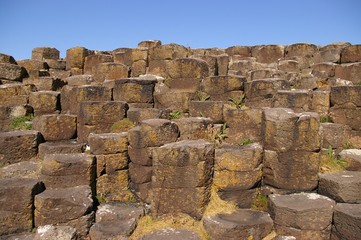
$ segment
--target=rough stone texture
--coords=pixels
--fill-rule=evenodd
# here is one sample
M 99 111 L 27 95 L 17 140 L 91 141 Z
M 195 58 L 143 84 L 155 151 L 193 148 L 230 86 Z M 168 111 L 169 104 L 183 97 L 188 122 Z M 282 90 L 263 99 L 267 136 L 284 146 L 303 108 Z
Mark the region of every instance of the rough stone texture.
M 231 46 L 226 49 L 225 52 L 230 56 L 238 55 L 242 57 L 251 57 L 251 51 L 250 47 L 244 46 Z
M 44 61 L 45 59 L 49 59 L 58 60 L 60 52 L 56 48 L 46 47 L 38 47 L 32 49 L 32 55 L 31 59 L 34 60 Z
M 17 64 L 16 61 L 13 56 L 8 55 L 3 53 L 0 53 L 0 63 L 4 63 L 15 64 L 15 65 Z
M 271 232 L 273 227 L 273 222 L 268 213 L 247 209 L 243 210 L 237 210 L 236 212 L 229 214 L 219 214 L 215 216 L 205 216 L 203 219 L 203 223 L 206 230 L 212 239 L 254 239 L 261 240 Z
M 266 150 L 272 150 L 280 152 L 295 151 L 316 151 L 320 149 L 320 145 L 319 122 L 319 117 L 317 113 L 306 112 L 298 114 L 294 113 L 291 109 L 283 108 L 274 108 L 272 109 L 265 109 L 263 112 L 263 123 L 262 128 L 264 145 Z
M 160 146 L 167 143 L 175 142 L 178 138 L 179 132 L 178 128 L 176 124 L 168 120 L 164 119 L 148 119 L 150 120 L 145 120 L 140 123 L 140 126 L 132 129 L 128 132 L 129 136 L 129 143 L 133 148 L 156 147 Z
M 130 163 L 129 166 L 129 171 L 130 179 L 133 183 L 140 184 L 144 183 L 151 182 L 153 170 L 153 168 L 149 166 L 144 166 L 133 163 Z
M 129 69 L 126 65 L 119 63 L 107 62 L 105 63 L 100 63 L 96 65 L 92 68 L 92 72 L 94 77 L 94 81 L 100 83 L 104 82 L 106 80 L 111 80 L 123 78 L 127 78 L 129 75 Z
M 145 79 L 139 79 L 120 79 L 114 81 L 113 93 L 113 97 L 115 101 L 124 101 L 128 103 L 154 103 L 153 97 L 153 93 L 155 85 L 157 81 L 155 78 Z
M 349 240 L 354 239 L 360 239 L 361 225 L 361 204 L 354 204 L 338 203 L 335 208 L 334 213 L 334 227 L 332 230 L 332 234 L 331 239 L 345 239 Z
M 84 67 L 85 58 L 89 55 L 89 50 L 83 47 L 75 47 L 68 49 L 66 52 L 66 70 L 70 70 L 74 68 L 83 69 Z M 82 75 L 82 70 L 81 73 Z M 79 74 L 74 74 L 77 75 Z
M 27 75 L 25 75 L 31 78 L 35 78 L 43 76 L 49 76 L 48 69 L 49 68 L 46 62 L 41 61 L 37 60 L 25 59 L 27 60 L 21 60 L 17 62 L 19 66 L 20 66 L 26 69 Z
M 246 81 L 245 77 L 239 76 L 211 76 L 213 77 L 208 77 L 204 79 L 203 80 L 200 87 L 203 92 L 209 95 L 211 100 L 220 101 L 228 101 L 228 97 L 229 98 L 232 91 L 240 91 L 244 89 L 244 82 Z
M 167 64 L 166 71 L 169 77 L 170 78 L 177 79 L 188 78 L 197 79 L 206 77 L 209 73 L 209 69 L 207 63 L 204 61 L 196 59 L 188 58 L 179 58 L 172 61 Z
M 310 91 L 306 90 L 279 90 L 275 96 L 274 100 L 273 107 L 278 108 L 289 108 L 296 112 L 306 112 L 310 110 L 311 104 L 312 94 Z
M 85 75 L 76 75 L 65 78 L 65 82 L 67 82 L 67 85 L 75 86 L 90 85 L 93 81 L 93 76 L 91 75 L 87 75 L 83 74 Z
M 26 70 L 22 67 L 18 65 L 14 64 L 4 63 L 0 63 L 0 80 L 19 81 L 21 81 L 23 77 L 24 78 L 26 74 Z
M 221 148 L 217 148 L 215 151 L 214 175 L 213 180 L 213 184 L 219 189 L 223 191 L 238 190 L 246 190 L 251 188 L 257 184 L 261 180 L 262 174 L 262 155 L 263 149 L 261 145 L 254 143 L 256 144 L 247 145 L 242 147 L 240 146 L 225 146 Z
M 361 63 L 359 62 L 355 63 L 351 63 L 336 65 L 335 70 L 335 77 L 338 78 L 351 81 L 352 82 L 355 84 L 358 84 L 361 80 L 361 73 L 360 75 Z
M 318 183 L 318 172 L 320 160 L 320 156 L 318 152 L 292 151 L 285 152 L 281 152 L 277 153 L 276 151 L 265 150 L 264 154 L 263 175 L 263 182 L 268 185 L 283 189 L 303 191 L 308 190 L 312 190 L 316 188 Z
M 356 45 L 351 45 L 344 48 L 341 54 L 341 63 L 342 63 L 361 62 L 361 45 L 360 44 Z
M 50 91 L 39 91 L 37 92 L 31 92 L 29 96 L 29 104 L 33 107 L 35 116 L 45 114 L 53 114 L 59 112 L 61 108 L 60 105 L 60 92 Z
M 262 140 L 261 139 L 262 115 L 263 110 L 256 108 L 252 109 L 246 108 L 236 108 L 231 105 L 224 105 L 223 112 L 223 116 L 229 130 L 227 133 L 228 138 L 230 141 L 238 143 L 242 140 L 249 139 L 254 142 Z
M 153 150 L 153 172 L 152 183 L 153 189 L 152 208 L 152 212 L 155 216 L 159 216 L 163 214 L 179 212 L 186 213 L 196 218 L 200 219 L 207 203 L 209 200 L 209 191 L 214 154 L 214 147 L 211 143 L 201 140 L 195 141 L 187 140 L 174 143 L 170 143 Z M 186 198 L 183 196 L 190 196 Z
M 336 87 L 331 87 L 331 106 L 336 107 L 340 107 L 348 109 L 349 108 L 360 107 L 361 105 L 361 86 L 334 86 Z
M 44 185 L 36 179 L 22 178 L 13 178 L 9 179 L 0 179 L 0 203 L 1 201 L 0 210 L 0 236 L 15 233 L 27 231 L 31 231 L 33 227 L 33 219 L 34 197 L 35 195 L 40 193 L 45 190 Z
M 35 196 L 35 226 L 40 226 L 50 224 L 57 224 L 66 223 L 73 220 L 89 214 L 93 211 L 93 204 L 91 188 L 88 186 L 75 186 L 75 187 L 51 189 L 47 189 L 40 194 Z
M 262 46 L 258 46 L 252 47 L 252 57 L 255 57 L 259 63 L 271 63 L 279 61 L 277 60 L 284 57 L 284 46 L 280 45 L 260 45 Z
M 129 175 L 128 170 L 117 170 L 119 171 L 111 172 L 108 174 L 104 174 L 97 178 L 96 188 L 97 190 L 97 196 L 104 197 L 105 202 L 117 201 L 124 202 L 128 202 L 132 198 L 132 194 L 128 191 L 129 181 Z
M 361 171 L 361 150 L 359 149 L 343 149 L 339 154 L 340 158 L 346 161 L 347 163 L 347 165 L 346 170 L 351 171 Z
M 190 110 L 189 114 L 193 117 L 203 117 L 212 119 L 213 123 L 223 123 L 223 104 L 225 104 L 221 101 L 191 101 L 189 106 Z
M 338 202 L 353 203 L 361 203 L 361 172 L 353 171 L 344 171 L 344 172 L 320 174 L 319 179 L 320 177 L 318 192 L 323 195 L 327 196 L 333 199 Z
M 44 115 L 38 116 L 33 119 L 33 129 L 39 131 L 42 135 L 46 141 L 64 140 L 68 140 L 76 137 L 77 116 L 68 114 L 48 114 Z
M 178 58 L 183 58 L 187 57 L 189 53 L 189 49 L 183 46 L 176 44 L 166 44 L 164 45 L 160 45 L 153 48 L 149 49 L 149 59 L 152 60 L 172 60 Z
M 349 126 L 340 124 L 332 123 L 321 123 L 320 126 L 320 133 L 322 137 L 322 147 L 327 149 L 330 145 L 332 148 L 339 148 L 344 146 L 348 141 L 351 135 L 351 129 Z
M 335 43 L 324 46 L 319 48 L 320 55 L 317 57 L 317 61 L 320 62 L 328 62 L 339 63 L 341 58 L 341 54 L 344 48 L 350 45 L 350 43 L 345 42 L 341 42 L 339 43 Z
M 142 148 L 134 148 L 130 145 L 129 147 L 128 145 L 128 153 L 130 158 L 133 163 L 138 164 L 144 166 L 151 166 L 152 164 L 152 148 L 148 147 Z
M 332 222 L 332 218 L 333 210 L 336 204 L 332 199 L 315 193 L 295 193 L 297 194 L 285 195 L 270 195 L 269 200 L 269 207 L 271 216 L 274 220 L 276 231 L 278 226 L 290 227 L 303 230 L 309 230 L 322 231 L 330 226 Z
M 140 48 L 144 47 L 145 48 L 153 48 L 161 45 L 162 44 L 160 40 L 144 40 L 146 41 L 142 41 L 138 43 L 138 47 Z
M 276 94 L 278 90 L 285 90 L 290 88 L 290 82 L 282 79 L 263 79 L 261 80 L 255 80 L 246 84 L 245 90 L 246 100 L 247 98 L 246 104 L 247 106 L 258 107 L 271 107 L 272 105 L 272 99 Z
M 240 208 L 244 208 L 248 209 L 252 207 L 252 205 L 258 194 L 257 189 L 251 189 L 247 190 L 238 190 L 222 191 L 218 191 L 217 193 L 220 198 L 225 201 L 233 202 L 235 204 Z
M 182 140 L 196 140 L 198 139 L 211 140 L 211 136 L 209 132 L 208 132 L 213 125 L 212 120 L 208 118 L 198 117 L 187 117 L 189 118 L 184 118 L 176 119 L 175 122 L 177 125 L 179 129 L 180 134 L 179 139 Z
M 129 159 L 128 158 L 128 154 L 126 153 L 120 153 L 116 154 L 96 155 L 97 161 L 97 175 L 98 177 L 104 174 L 110 174 L 114 173 L 119 170 L 123 170 L 127 168 Z
M 42 138 L 39 132 L 34 130 L 23 131 L 19 130 L 20 131 L 4 132 L 0 133 L 0 164 L 10 164 L 19 162 L 23 161 L 27 161 L 36 156 L 37 152 L 38 145 L 42 142 Z
M 86 142 L 90 133 L 103 133 L 110 132 L 112 125 L 116 122 L 121 120 L 125 117 L 128 107 L 127 103 L 118 101 L 86 101 L 80 103 L 78 114 L 77 122 L 77 126 L 78 140 Z
M 34 178 L 34 179 L 38 178 L 38 177 L 40 170 L 40 166 L 39 162 L 31 161 L 23 161 L 25 162 L 20 162 L 16 163 L 0 168 L 0 179 L 9 178 Z
M 159 118 L 163 117 L 162 116 L 163 111 L 159 109 L 151 108 L 130 108 L 127 112 L 127 118 L 133 122 L 137 124 L 138 124 L 142 121 L 150 119 Z
M 13 84 L 9 85 L 0 85 L 0 106 L 5 106 L 9 107 L 28 104 L 27 103 L 27 99 L 28 101 L 26 94 L 26 88 L 19 84 Z
M 86 143 L 78 142 L 75 140 L 66 140 L 62 141 L 58 141 L 41 143 L 38 148 L 38 156 L 40 159 L 44 159 L 45 155 L 48 154 L 63 154 L 80 153 L 84 152 L 86 147 L 85 144 Z
M 318 48 L 316 45 L 305 43 L 295 43 L 297 44 L 292 44 L 285 47 L 285 57 L 291 58 L 294 57 L 298 57 L 304 63 L 302 63 L 305 67 L 314 65 L 315 59 L 314 59 L 318 54 Z
M 39 226 L 36 230 L 35 236 L 31 239 L 36 240 L 51 240 L 55 239 L 60 240 L 77 240 L 79 236 L 75 228 L 68 226 L 56 225 L 58 226 L 49 225 L 45 225 L 43 226 Z
M 317 77 L 323 78 L 334 77 L 335 75 L 335 70 L 336 64 L 334 63 L 326 62 L 322 62 L 324 63 L 319 63 L 314 65 L 312 68 L 312 74 Z
M 94 156 L 86 154 L 78 153 L 80 154 L 51 154 L 45 155 L 44 160 L 42 163 L 41 173 L 40 177 L 44 183 L 47 189 L 62 188 L 74 187 L 81 185 L 85 185 L 93 187 L 95 183 L 96 170 L 95 169 L 95 160 Z
M 163 84 L 162 83 L 161 87 L 156 88 L 155 92 L 154 93 L 154 104 L 155 108 L 162 109 L 166 109 L 172 111 L 189 112 L 189 103 L 194 95 L 194 92 L 185 91 L 181 90 L 173 90 L 167 87 Z
M 90 229 L 89 235 L 92 240 L 113 239 L 128 239 L 128 238 L 134 230 L 140 217 L 144 216 L 145 210 L 142 205 L 125 203 L 117 203 L 113 203 L 101 204 L 98 208 L 96 217 L 96 221 L 94 225 Z
M 84 74 L 92 74 L 92 68 L 98 64 L 102 63 L 111 62 L 113 61 L 113 56 L 108 54 L 96 54 L 94 55 L 90 55 L 85 58 L 84 67 Z
M 299 62 L 294 60 L 280 60 L 278 63 L 278 69 L 285 72 L 296 72 L 296 73 L 300 72 L 300 69 Z
M 328 91 L 317 90 L 312 92 L 312 98 L 311 107 L 310 105 L 311 110 L 318 113 L 322 115 L 328 114 L 329 113 L 330 103 L 330 92 Z
M 91 153 L 96 155 L 103 154 L 110 154 L 123 153 L 127 151 L 128 151 L 128 135 L 125 131 L 124 133 L 112 133 L 94 134 L 92 132 L 89 136 L 89 140 L 88 140 L 90 148 Z
M 142 240 L 165 240 L 169 239 L 176 240 L 181 240 L 185 239 L 190 240 L 199 240 L 201 239 L 199 235 L 197 233 L 190 230 L 171 228 L 162 228 L 164 229 L 157 230 L 151 233 L 149 233 L 140 238 Z

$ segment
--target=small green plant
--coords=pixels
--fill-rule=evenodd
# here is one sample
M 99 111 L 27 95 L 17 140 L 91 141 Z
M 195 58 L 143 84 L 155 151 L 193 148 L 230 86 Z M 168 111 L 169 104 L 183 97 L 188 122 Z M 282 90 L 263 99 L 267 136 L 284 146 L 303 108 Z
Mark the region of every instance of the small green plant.
M 230 97 L 229 96 L 228 101 L 230 101 L 235 107 L 240 109 L 244 104 L 244 100 L 245 96 L 243 93 L 241 96 L 237 98 Z
M 251 139 L 247 138 L 243 139 L 242 138 L 238 144 L 241 146 L 244 146 L 250 144 L 254 143 L 253 142 Z
M 333 149 L 331 145 L 329 145 L 327 149 L 327 155 L 322 157 L 321 160 L 320 167 L 320 171 L 321 173 L 330 172 L 338 172 L 343 171 L 345 170 L 347 166 L 347 162 L 345 160 L 341 159 L 337 159 L 337 157 L 334 153 Z
M 203 101 L 202 102 L 206 101 L 210 99 L 210 95 L 207 95 L 207 94 L 200 91 L 197 91 L 196 93 L 199 101 Z
M 26 116 L 21 116 L 12 118 L 10 124 L 10 128 L 14 130 L 30 130 L 32 129 L 32 125 L 33 115 L 30 115 Z
M 116 133 L 122 132 L 126 132 L 135 126 L 134 122 L 127 118 L 125 118 L 121 120 L 114 123 L 111 127 L 111 132 Z
M 173 119 L 179 119 L 181 114 L 179 111 L 174 111 L 170 113 L 169 114 L 170 118 Z
M 96 195 L 96 198 L 99 204 L 104 203 L 106 200 L 106 195 L 102 193 L 100 193 Z
M 320 123 L 333 123 L 333 120 L 331 116 L 329 115 L 321 115 L 320 118 Z
M 267 211 L 268 200 L 268 196 L 262 194 L 260 190 L 258 188 L 257 190 L 257 196 L 253 199 L 251 207 L 252 209 L 262 211 Z
M 221 143 L 222 143 L 222 142 L 226 137 L 227 139 L 227 133 L 226 135 L 225 131 L 227 127 L 226 123 L 223 123 L 219 130 L 217 132 L 215 136 L 215 138 L 216 142 Z

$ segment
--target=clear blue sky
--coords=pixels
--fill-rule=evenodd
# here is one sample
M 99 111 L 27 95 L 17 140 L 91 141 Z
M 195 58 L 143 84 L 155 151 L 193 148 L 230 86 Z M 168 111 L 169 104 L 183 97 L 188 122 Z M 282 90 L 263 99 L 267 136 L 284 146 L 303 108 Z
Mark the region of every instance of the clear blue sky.
M 361 44 L 361 0 L 355 0 L 234 0 L 223 0 L 219 1 L 205 0 L 124 0 L 0 0 L 0 52 L 14 56 L 17 60 L 31 58 L 31 52 L 34 47 L 47 46 L 58 48 L 64 58 L 67 49 L 76 46 L 83 46 L 89 49 L 98 50 L 111 50 L 121 47 L 136 47 L 139 41 L 153 39 L 160 39 L 163 44 L 170 43 L 176 43 L 194 48 L 218 47 L 223 48 L 235 45 L 284 44 L 303 42 L 325 45 L 333 42 L 346 41 L 356 44 Z

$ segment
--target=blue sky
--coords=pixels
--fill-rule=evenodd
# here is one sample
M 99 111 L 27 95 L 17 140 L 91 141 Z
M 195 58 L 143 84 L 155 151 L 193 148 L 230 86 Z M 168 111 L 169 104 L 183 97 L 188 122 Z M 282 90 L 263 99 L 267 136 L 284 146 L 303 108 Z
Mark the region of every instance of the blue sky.
M 57 1 L 45 0 L 0 0 L 0 53 L 4 53 L 14 56 L 16 60 L 31 58 L 31 52 L 34 47 L 48 46 L 57 48 L 61 53 L 61 57 L 65 57 L 66 49 L 76 46 L 83 46 L 89 49 L 98 50 L 111 50 L 121 47 L 136 47 L 141 40 L 158 39 L 165 43 L 176 43 L 194 48 L 218 47 L 223 48 L 235 45 L 288 44 L 303 42 L 313 43 L 319 45 L 326 45 L 333 42 L 346 41 L 356 44 L 361 44 L 361 0 L 355 0 L 250 0 L 246 1 L 238 0 L 224 0 L 220 1 L 204 0 L 184 0 L 178 1 L 162 0 L 61 0 Z

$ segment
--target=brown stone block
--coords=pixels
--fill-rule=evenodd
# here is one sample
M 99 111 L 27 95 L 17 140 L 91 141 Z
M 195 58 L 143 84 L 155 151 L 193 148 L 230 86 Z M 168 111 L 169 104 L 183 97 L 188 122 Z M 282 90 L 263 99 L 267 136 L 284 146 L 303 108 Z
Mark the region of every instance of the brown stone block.
M 278 69 L 285 72 L 294 72 L 299 73 L 301 69 L 299 65 L 299 62 L 294 60 L 289 60 L 285 59 L 287 60 L 282 60 L 278 61 Z
M 188 78 L 174 79 L 176 78 L 170 78 L 166 80 L 165 83 L 169 88 L 175 91 L 179 91 L 190 92 L 194 93 L 195 92 L 199 89 L 202 79 Z
M 247 190 L 252 188 L 258 184 L 261 181 L 262 177 L 262 166 L 258 166 L 260 167 L 248 171 L 226 170 L 215 170 L 213 180 L 213 184 L 219 189 L 224 191 L 235 190 Z
M 293 110 L 295 112 L 302 112 L 309 111 L 311 107 L 312 94 L 313 93 L 307 90 L 278 90 L 274 98 L 274 100 L 273 107 L 278 108 L 289 108 Z
M 15 65 L 17 64 L 16 61 L 13 56 L 8 55 L 3 53 L 0 53 L 0 63 L 4 63 L 15 64 Z
M 257 196 L 257 189 L 251 189 L 247 190 L 240 190 L 222 191 L 218 191 L 217 193 L 220 198 L 225 201 L 233 202 L 234 203 L 240 208 L 251 208 L 254 200 Z
M 129 48 L 122 48 L 124 49 L 120 49 L 113 53 L 114 62 L 117 63 L 124 64 L 124 65 L 129 67 L 131 66 L 133 62 L 132 57 L 132 53 L 133 49 Z
M 330 108 L 330 93 L 329 91 L 325 91 L 317 90 L 312 92 L 312 97 L 311 110 L 320 114 L 320 115 L 324 115 L 328 113 Z
M 229 94 L 229 92 L 243 90 L 244 88 L 244 82 L 247 82 L 246 81 L 245 77 L 237 76 L 216 76 L 212 77 L 208 77 L 203 80 L 201 84 L 201 90 L 206 93 L 210 95 L 211 95 L 211 99 L 213 100 L 214 96 L 220 95 L 223 94 Z M 227 98 L 224 100 L 228 100 Z
M 29 130 L 27 131 L 18 131 L 4 132 L 0 133 L 0 160 L 1 164 L 7 164 L 7 163 L 11 164 L 23 161 L 27 161 L 36 156 L 38 146 L 43 139 L 38 131 Z
M 150 59 L 149 61 L 148 72 L 150 74 L 156 75 L 164 77 L 167 77 L 166 70 L 167 63 L 171 61 L 169 60 L 154 60 Z
M 273 63 L 279 61 L 277 60 L 284 57 L 284 46 L 280 45 L 259 45 L 261 46 L 256 46 L 252 47 L 251 51 L 252 53 L 252 57 L 255 57 L 257 60 L 257 62 L 264 63 Z
M 35 227 L 51 224 L 65 224 L 69 222 L 82 217 L 91 213 L 93 209 L 93 204 L 91 188 L 88 186 L 77 186 L 73 187 L 53 189 L 47 189 L 43 192 L 35 196 Z
M 255 70 L 260 68 L 260 63 L 258 63 L 256 62 L 256 58 L 250 57 L 242 58 L 240 59 L 233 57 L 229 64 L 229 71 L 235 71 L 239 74 L 236 75 L 246 76 L 249 71 Z
M 132 163 L 133 163 L 144 166 L 152 166 L 153 162 L 152 157 L 152 149 L 151 147 L 139 148 L 133 148 L 130 144 L 128 147 L 128 151 L 129 157 Z
M 149 182 L 151 182 L 153 173 L 153 167 L 151 166 L 143 166 L 132 162 L 132 163 L 129 164 L 129 173 L 130 179 L 133 183 L 137 184 L 141 184 Z
M 146 41 L 142 41 L 138 43 L 138 47 L 143 48 L 141 47 L 147 48 L 151 48 L 159 46 L 162 44 L 160 40 L 144 40 Z
M 351 136 L 351 129 L 349 126 L 341 124 L 329 123 L 321 123 L 320 126 L 320 133 L 322 137 L 322 147 L 327 149 L 330 145 L 333 148 L 339 148 L 343 147 L 346 142 L 348 142 L 348 141 Z
M 129 202 L 129 194 L 130 194 L 128 189 L 129 181 L 128 170 L 120 170 L 110 174 L 104 174 L 97 178 L 96 188 L 97 190 L 97 196 L 104 196 L 106 202 L 117 201 Z
M 9 85 L 0 85 L 0 106 L 5 106 L 9 107 L 28 104 L 27 103 L 28 99 L 27 94 L 23 86 L 19 84 L 13 84 Z
M 361 82 L 361 73 L 360 75 L 361 69 L 361 63 L 359 62 L 355 62 L 357 63 L 350 63 L 338 65 L 336 65 L 335 72 L 335 77 L 338 78 L 351 81 L 355 84 L 357 84 Z
M 85 185 L 93 187 L 95 183 L 96 170 L 95 167 L 95 157 L 91 155 L 80 153 L 76 154 L 51 154 L 45 155 L 41 170 L 41 178 L 45 185 L 47 189 L 62 188 L 74 187 L 76 186 Z
M 361 86 L 334 86 L 336 87 L 331 87 L 331 106 L 339 108 L 350 108 L 361 107 Z
M 203 117 L 212 119 L 213 123 L 223 123 L 223 104 L 225 104 L 221 101 L 191 101 L 190 104 L 190 116 L 195 117 Z
M 151 211 L 154 216 L 160 216 L 164 214 L 185 213 L 197 219 L 201 219 L 204 211 L 209 201 L 210 192 L 208 188 L 203 187 L 199 188 L 181 188 L 175 189 L 157 188 L 153 188 Z
M 190 51 L 189 49 L 183 46 L 176 44 L 166 44 L 164 45 L 160 45 L 156 47 L 149 49 L 149 56 L 150 60 L 170 60 L 178 58 L 184 58 L 188 56 Z
M 217 55 L 217 62 L 216 67 L 217 65 L 216 71 L 216 75 L 223 76 L 227 75 L 228 73 L 229 58 L 229 56 L 227 54 Z
M 115 154 L 99 155 L 96 156 L 97 160 L 97 175 L 98 177 L 104 174 L 111 174 L 119 170 L 123 170 L 127 168 L 128 166 L 129 158 L 127 153 L 119 153 Z
M 51 70 L 58 70 L 59 72 L 63 72 L 62 71 L 66 73 L 66 61 L 62 59 L 56 59 L 58 60 L 52 59 L 44 59 L 49 68 L 49 73 L 52 77 L 54 72 L 58 72 L 56 71 L 52 72 Z
M 20 81 L 26 76 L 26 72 L 25 68 L 15 64 L 4 63 L 0 63 L 0 79 L 4 80 L 15 81 Z
M 172 61 L 167 64 L 166 69 L 167 75 L 171 78 L 177 79 L 184 78 L 203 78 L 207 76 L 208 76 L 209 72 L 208 65 L 205 61 L 196 59 L 188 58 L 179 58 Z
M 163 110 L 152 108 L 130 108 L 127 112 L 127 118 L 128 118 L 133 122 L 137 124 L 144 120 L 157 118 L 161 118 Z
M 346 108 L 341 108 L 331 107 L 330 110 L 330 114 L 334 123 L 342 124 L 350 126 L 353 130 L 357 130 L 357 131 L 361 130 L 361 108 L 359 107 L 344 109 Z
M 351 45 L 347 46 L 342 50 L 341 57 L 341 63 L 342 63 L 361 62 L 361 44 L 356 44 L 358 45 Z
M 67 84 L 68 85 L 75 86 L 90 85 L 93 81 L 93 77 L 92 75 L 88 75 L 84 74 L 85 75 L 76 75 L 65 78 L 65 80 L 64 80 Z M 94 56 L 96 55 L 91 55 Z
M 331 63 L 327 62 L 325 63 L 321 63 L 315 64 L 312 68 L 312 74 L 317 77 L 322 78 L 334 77 L 335 75 L 335 69 L 336 65 L 335 63 Z
M 134 128 L 129 131 L 129 144 L 134 148 L 138 148 L 153 147 L 160 146 L 167 143 L 174 142 L 178 139 L 179 132 L 178 128 L 176 124 L 168 120 L 164 119 L 148 119 L 150 120 L 145 120 L 141 122 L 139 127 Z
M 60 91 L 66 84 L 66 82 L 56 77 L 36 77 L 34 78 L 27 78 L 23 79 L 23 84 L 36 86 L 36 90 L 41 91 Z
M 210 140 L 211 136 L 211 135 L 208 131 L 212 126 L 213 128 L 213 123 L 211 119 L 207 118 L 199 117 L 189 117 L 185 118 L 182 118 L 174 120 L 178 127 L 180 133 L 179 140 L 197 140 L 199 139 Z
M 109 80 L 125 78 L 129 77 L 129 69 L 130 68 L 125 65 L 120 63 L 106 62 L 104 63 L 100 63 L 94 66 L 93 65 L 92 71 L 94 79 L 95 82 L 102 83 L 105 81 L 103 80 Z
M 314 57 L 316 57 L 319 53 L 318 48 L 316 45 L 305 43 L 298 43 L 290 45 L 289 45 L 285 47 L 285 57 L 290 58 L 295 57 L 299 57 L 302 61 L 305 66 L 308 66 L 313 65 L 314 61 Z
M 78 142 L 75 140 L 64 140 L 66 141 L 61 141 L 47 142 L 41 143 L 38 148 L 38 156 L 41 160 L 42 159 L 44 158 L 46 154 L 63 154 L 80 153 L 84 152 L 85 148 L 85 143 Z
M 0 202 L 4 204 L 0 204 L 0 234 L 1 236 L 25 231 L 30 232 L 33 228 L 33 217 L 34 199 L 35 195 L 40 193 L 45 190 L 44 185 L 36 179 L 22 178 L 12 178 L 8 179 L 0 179 Z
M 97 64 L 109 62 L 113 62 L 113 56 L 108 54 L 96 54 L 92 55 L 86 56 L 84 64 L 84 74 L 90 74 L 94 73 L 92 71 L 93 67 L 97 65 Z
M 281 71 L 282 70 L 277 70 L 273 68 L 263 68 L 265 69 L 260 69 L 249 71 L 247 75 L 247 81 L 250 81 L 248 82 L 255 80 L 271 78 L 280 78 L 285 77 L 285 72 Z
M 49 114 L 53 114 L 59 112 L 60 110 L 60 92 L 50 91 L 40 91 L 36 92 L 31 92 L 29 96 L 29 104 L 33 107 L 35 116 L 36 115 Z
M 46 59 L 49 59 L 58 60 L 60 52 L 56 48 L 46 47 L 38 47 L 32 49 L 32 60 L 36 60 L 43 61 Z
M 49 74 L 47 72 L 48 68 L 49 68 L 46 62 L 37 60 L 25 59 L 27 60 L 23 60 L 17 61 L 18 65 L 26 69 L 27 72 L 29 77 L 34 77 L 49 76 Z
M 147 68 L 147 62 L 143 60 L 138 60 L 140 61 L 133 62 L 131 66 L 131 76 L 134 77 L 138 77 L 138 76 L 146 74 Z
M 318 174 L 320 159 L 319 153 L 305 152 L 301 151 L 280 153 L 274 152 L 276 151 L 265 150 L 264 156 L 263 175 L 263 180 L 264 184 L 270 185 L 277 188 L 301 191 L 312 190 L 316 188 L 318 184 Z
M 76 115 L 62 114 L 48 114 L 44 115 L 41 115 L 34 118 L 33 123 L 33 129 L 39 131 L 43 136 L 46 141 L 64 140 L 71 139 L 76 137 L 77 117 Z
M 341 58 L 341 54 L 342 52 L 345 48 L 346 47 L 350 45 L 350 43 L 344 42 L 339 42 L 341 43 L 336 43 L 330 44 L 320 48 L 319 51 L 319 56 L 317 56 L 316 61 L 322 63 L 322 62 L 326 62 L 339 63 Z
M 209 76 L 215 76 L 217 73 L 216 69 L 217 63 L 217 56 L 203 55 L 193 55 L 189 57 L 191 58 L 198 59 L 205 61 L 208 65 L 209 71 Z
M 251 57 L 251 48 L 247 46 L 231 46 L 226 49 L 225 52 L 230 56 L 238 55 L 242 57 Z
M 229 140 L 237 143 L 242 140 L 249 139 L 252 141 L 261 141 L 262 114 L 263 110 L 255 108 L 254 109 L 246 108 L 242 109 L 236 108 L 230 105 L 224 105 L 223 112 L 223 116 L 229 130 L 227 134 Z
M 111 154 L 123 153 L 127 151 L 128 151 L 128 134 L 125 132 L 121 133 L 110 133 L 94 134 L 90 134 L 88 140 L 90 148 L 91 153 L 94 154 L 98 155 Z
M 113 92 L 113 97 L 115 101 L 124 101 L 128 103 L 154 103 L 153 97 L 153 93 L 156 81 L 156 79 L 148 79 L 150 80 L 142 79 L 119 79 L 114 81 Z
M 83 69 L 84 67 L 85 58 L 89 55 L 90 55 L 90 51 L 87 49 L 83 47 L 75 47 L 68 49 L 66 52 L 66 70 L 70 70 L 73 68 Z
M 352 204 L 338 203 L 335 208 L 334 211 L 334 222 L 333 220 L 334 227 L 332 230 L 337 233 L 340 237 L 339 239 L 357 239 L 361 236 L 359 236 L 359 232 L 361 231 L 361 204 Z

